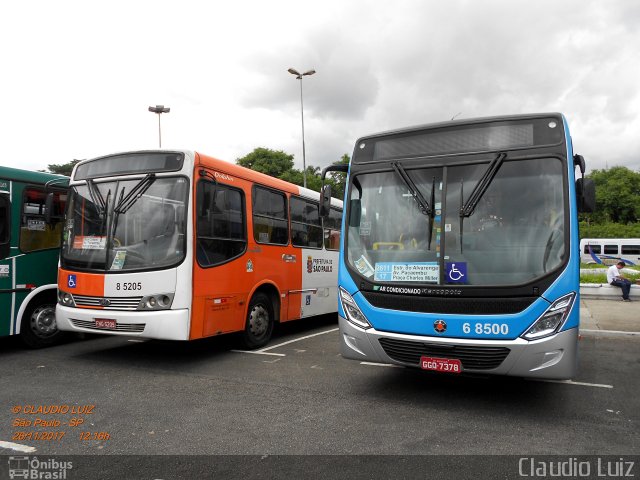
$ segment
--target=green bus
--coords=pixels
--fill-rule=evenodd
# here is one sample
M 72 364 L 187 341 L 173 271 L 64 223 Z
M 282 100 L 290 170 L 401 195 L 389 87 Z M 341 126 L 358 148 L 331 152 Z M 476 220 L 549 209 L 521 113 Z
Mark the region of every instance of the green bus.
M 57 270 L 68 184 L 68 177 L 45 173 L 28 171 L 0 166 L 0 336 L 19 335 L 27 346 L 37 348 L 53 344 L 60 340 L 63 333 L 56 329 L 55 310 L 57 299 Z

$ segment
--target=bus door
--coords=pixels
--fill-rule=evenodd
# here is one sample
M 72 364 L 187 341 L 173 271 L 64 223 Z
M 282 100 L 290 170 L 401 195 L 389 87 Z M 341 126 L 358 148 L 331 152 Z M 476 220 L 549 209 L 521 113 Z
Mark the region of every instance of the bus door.
M 323 248 L 324 239 L 318 203 L 304 198 L 291 196 L 290 201 L 291 235 L 291 243 L 293 247 L 293 253 L 297 258 L 290 276 L 296 280 L 296 286 L 291 289 L 289 295 L 289 310 L 288 319 L 294 319 L 324 313 L 324 307 L 322 299 L 329 297 L 328 288 L 332 280 L 335 284 L 335 276 L 328 281 L 324 281 L 323 275 L 319 273 L 321 269 L 326 270 L 326 252 Z
M 10 189 L 10 181 L 0 181 L 0 319 L 0 335 L 8 335 L 13 333 L 11 326 L 13 322 L 12 307 L 13 300 L 12 261 L 10 258 L 11 230 L 11 205 L 9 189 Z

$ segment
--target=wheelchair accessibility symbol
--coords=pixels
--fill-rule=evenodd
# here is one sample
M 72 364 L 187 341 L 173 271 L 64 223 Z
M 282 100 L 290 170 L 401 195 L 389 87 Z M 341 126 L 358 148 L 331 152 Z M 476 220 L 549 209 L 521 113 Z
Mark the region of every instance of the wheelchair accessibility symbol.
M 77 283 L 76 279 L 76 275 L 70 275 L 72 274 L 68 275 L 68 281 L 67 283 L 69 288 L 76 288 Z
M 452 262 L 446 264 L 447 279 L 447 283 L 466 283 L 467 269 L 467 262 Z

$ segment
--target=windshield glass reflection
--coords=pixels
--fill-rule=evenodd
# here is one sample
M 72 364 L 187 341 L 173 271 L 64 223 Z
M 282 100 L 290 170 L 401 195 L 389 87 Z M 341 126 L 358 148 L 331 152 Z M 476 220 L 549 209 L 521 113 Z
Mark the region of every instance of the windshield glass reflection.
M 538 278 L 562 265 L 566 256 L 564 219 L 563 162 L 552 157 L 532 160 L 504 161 L 469 215 L 461 214 L 461 210 L 486 172 L 490 161 L 475 164 L 440 168 L 406 169 L 418 190 L 428 199 L 433 198 L 434 218 L 431 226 L 428 216 L 421 214 L 419 207 L 406 183 L 394 171 L 357 175 L 350 191 L 351 204 L 347 242 L 347 263 L 370 281 L 406 284 L 447 285 L 519 285 Z
M 144 188 L 140 188 L 140 180 L 100 183 L 94 184 L 97 192 L 84 185 L 75 187 L 71 190 L 61 258 L 63 266 L 93 270 L 136 270 L 169 266 L 180 262 L 184 256 L 186 224 L 185 218 L 188 183 L 185 178 L 159 178 L 144 184 Z M 130 199 L 126 209 L 120 207 L 116 213 L 113 208 L 131 192 L 136 192 Z M 104 199 L 106 206 L 102 208 L 100 198 Z

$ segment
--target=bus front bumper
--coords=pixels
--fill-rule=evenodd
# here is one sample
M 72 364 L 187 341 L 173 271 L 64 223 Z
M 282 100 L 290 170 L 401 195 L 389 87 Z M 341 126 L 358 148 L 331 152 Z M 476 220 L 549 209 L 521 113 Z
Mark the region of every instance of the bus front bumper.
M 424 345 L 441 352 L 449 349 L 453 352 L 457 349 L 464 352 L 462 356 L 463 372 L 482 374 L 502 375 L 550 379 L 570 379 L 576 375 L 577 369 L 578 328 L 570 329 L 549 337 L 534 341 L 528 341 L 521 338 L 503 341 L 419 336 L 377 331 L 373 328 L 362 330 L 339 315 L 341 353 L 344 358 L 372 362 L 420 367 L 420 352 Z M 488 356 L 495 355 L 495 349 L 500 349 L 506 355 L 501 362 L 496 362 L 495 357 L 488 360 L 499 365 L 488 369 L 469 367 L 465 364 L 483 365 L 483 348 L 492 349 Z M 450 358 L 458 358 L 456 353 L 451 353 Z
M 56 322 L 58 329 L 65 331 L 130 336 L 145 338 L 169 340 L 189 340 L 190 323 L 189 310 L 185 309 L 178 310 L 140 311 L 122 311 L 87 309 L 69 307 L 58 304 L 56 308 Z M 110 319 L 116 321 L 116 329 L 96 327 L 96 324 L 108 324 Z M 97 323 L 96 320 L 103 320 Z

